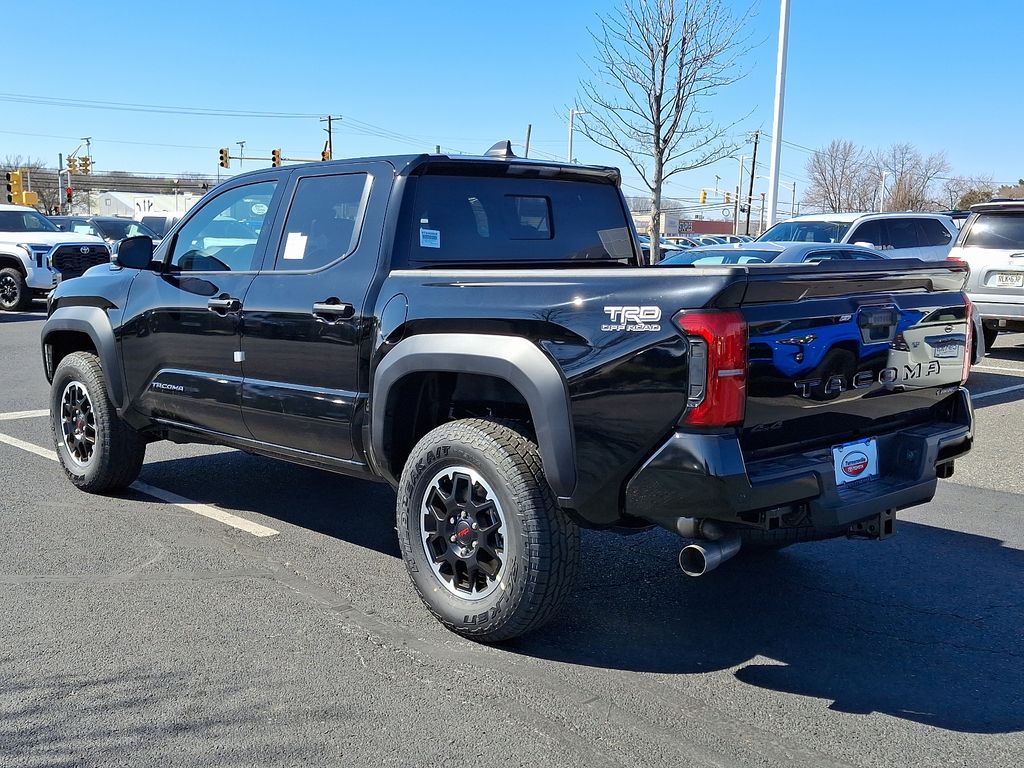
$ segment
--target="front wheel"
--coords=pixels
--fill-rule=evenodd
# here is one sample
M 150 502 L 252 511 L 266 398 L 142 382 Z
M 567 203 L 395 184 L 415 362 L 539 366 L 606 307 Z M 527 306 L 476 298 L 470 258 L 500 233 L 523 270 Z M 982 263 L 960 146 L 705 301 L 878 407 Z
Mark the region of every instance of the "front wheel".
M 145 457 L 146 443 L 143 437 L 120 419 L 109 397 L 102 369 L 96 355 L 76 351 L 62 359 L 55 372 L 51 390 L 51 425 L 56 451 L 65 472 L 73 484 L 84 491 L 100 493 L 124 489 L 138 477 Z
M 23 311 L 31 308 L 32 298 L 32 290 L 28 287 L 25 277 L 16 269 L 9 267 L 0 270 L 0 311 Z
M 400 545 L 413 586 L 432 613 L 448 628 L 475 641 L 494 642 L 511 639 L 541 626 L 556 614 L 571 590 L 580 562 L 580 536 L 578 527 L 557 506 L 544 475 L 536 444 L 516 427 L 485 420 L 469 419 L 444 424 L 424 436 L 411 452 L 403 471 L 398 492 L 397 527 Z

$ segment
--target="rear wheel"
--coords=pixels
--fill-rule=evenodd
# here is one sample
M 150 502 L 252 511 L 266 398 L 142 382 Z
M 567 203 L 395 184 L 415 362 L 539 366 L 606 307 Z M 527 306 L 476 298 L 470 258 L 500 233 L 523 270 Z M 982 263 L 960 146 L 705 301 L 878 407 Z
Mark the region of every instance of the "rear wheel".
M 120 419 L 109 397 L 102 369 L 97 356 L 84 352 L 74 352 L 60 362 L 54 375 L 51 391 L 51 425 L 56 451 L 65 472 L 75 486 L 89 492 L 100 493 L 124 489 L 138 477 L 145 456 L 146 443 L 143 437 Z
M 30 308 L 32 300 L 32 291 L 27 285 L 25 278 L 18 270 L 10 267 L 0 270 L 0 310 L 7 311 L 23 311 Z
M 419 441 L 406 462 L 399 487 L 397 511 L 397 528 L 402 552 L 414 587 L 431 612 L 448 628 L 467 637 L 486 642 L 504 641 L 540 627 L 557 613 L 572 588 L 581 558 L 579 528 L 558 509 L 544 476 L 537 447 L 528 436 L 511 425 L 474 419 L 452 422 L 436 428 Z

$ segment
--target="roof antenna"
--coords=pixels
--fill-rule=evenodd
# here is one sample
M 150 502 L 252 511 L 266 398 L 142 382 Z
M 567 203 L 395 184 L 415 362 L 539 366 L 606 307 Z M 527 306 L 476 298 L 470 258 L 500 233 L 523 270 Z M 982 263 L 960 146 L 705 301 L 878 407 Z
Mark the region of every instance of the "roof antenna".
M 511 141 L 505 140 L 495 144 L 487 151 L 485 156 L 502 159 L 508 159 L 516 157 L 512 149 Z

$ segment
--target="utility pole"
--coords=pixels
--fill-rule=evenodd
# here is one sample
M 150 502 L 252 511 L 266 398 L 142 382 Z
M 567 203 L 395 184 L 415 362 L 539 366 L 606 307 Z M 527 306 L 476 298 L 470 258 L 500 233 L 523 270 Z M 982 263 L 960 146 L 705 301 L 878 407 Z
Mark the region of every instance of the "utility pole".
M 532 129 L 532 124 L 528 124 L 526 135 L 525 145 L 524 152 L 524 158 L 528 158 L 530 146 L 530 142 Z
M 795 216 L 796 204 L 796 183 L 795 180 L 792 184 L 792 193 L 791 210 L 790 212 L 791 218 Z
M 765 204 L 766 193 L 762 192 L 760 195 L 761 200 L 759 218 L 759 224 L 758 237 L 765 231 Z
M 320 122 L 326 122 L 328 126 L 324 129 L 328 136 L 327 147 L 327 151 L 330 159 L 333 159 L 333 120 L 335 119 L 342 120 L 341 116 L 334 116 L 329 114 L 325 117 L 320 119 Z
M 776 82 L 769 178 L 767 226 L 774 225 L 776 217 L 776 207 L 778 198 L 779 172 L 783 125 L 783 117 L 789 22 L 789 0 L 780 0 L 780 13 Z
M 736 194 L 734 216 L 734 230 L 733 234 L 739 235 L 739 223 L 740 203 L 742 192 L 743 184 L 744 164 L 745 158 L 741 155 L 738 159 L 739 163 L 739 177 L 736 189 Z
M 759 130 L 754 133 L 753 151 L 747 202 L 747 206 L 745 226 L 745 234 L 749 235 L 751 212 L 753 197 L 754 178 L 756 173 L 756 168 L 757 152 L 759 140 Z
M 244 148 L 247 141 L 244 140 L 234 142 L 240 147 L 239 154 L 239 166 L 243 165 L 244 159 Z
M 65 198 L 64 187 L 61 182 L 61 175 L 63 172 L 63 153 L 58 153 L 57 188 L 57 211 L 58 215 L 64 214 Z M 70 175 L 69 173 L 67 186 L 70 186 Z
M 86 157 L 88 157 L 90 170 L 93 166 L 91 150 L 91 137 L 85 137 L 81 139 L 86 144 Z M 83 181 L 83 191 L 86 197 L 87 207 L 87 213 L 91 215 L 91 192 L 89 192 L 84 190 L 84 179 Z
M 582 110 L 570 109 L 568 131 L 568 143 L 567 162 L 572 163 L 573 161 L 573 133 L 574 117 L 577 115 L 583 115 L 587 113 Z

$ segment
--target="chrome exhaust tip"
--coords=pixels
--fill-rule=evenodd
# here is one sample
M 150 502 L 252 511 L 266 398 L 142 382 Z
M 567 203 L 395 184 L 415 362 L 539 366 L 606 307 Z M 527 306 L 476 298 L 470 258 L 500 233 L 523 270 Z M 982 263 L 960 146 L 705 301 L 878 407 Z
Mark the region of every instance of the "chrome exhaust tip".
M 704 541 L 688 545 L 679 552 L 679 564 L 682 571 L 687 575 L 696 578 L 704 575 L 717 567 L 737 554 L 741 545 L 741 539 L 735 535 L 725 537 L 717 541 Z

